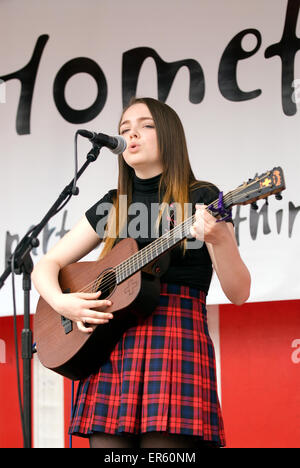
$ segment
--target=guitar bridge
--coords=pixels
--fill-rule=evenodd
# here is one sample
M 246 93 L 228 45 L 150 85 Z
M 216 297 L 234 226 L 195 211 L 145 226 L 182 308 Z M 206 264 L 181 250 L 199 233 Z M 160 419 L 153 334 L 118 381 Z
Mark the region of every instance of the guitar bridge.
M 67 317 L 61 316 L 61 323 L 64 328 L 66 334 L 70 333 L 73 329 L 73 324 L 71 320 L 66 318 Z

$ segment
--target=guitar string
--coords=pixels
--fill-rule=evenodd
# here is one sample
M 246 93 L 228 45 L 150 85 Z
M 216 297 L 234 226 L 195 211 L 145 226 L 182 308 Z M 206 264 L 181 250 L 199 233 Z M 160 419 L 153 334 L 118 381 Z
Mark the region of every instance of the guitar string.
M 193 224 L 195 215 L 190 216 L 192 217 L 186 219 L 184 222 L 177 226 L 143 249 L 137 252 L 120 264 L 115 267 L 113 271 L 104 275 L 105 280 L 102 280 L 103 276 L 97 278 L 79 291 L 80 292 L 90 289 L 91 285 L 96 291 L 101 283 L 101 291 L 103 292 L 110 289 L 115 283 L 116 274 L 117 275 L 121 276 L 133 267 L 136 267 L 136 258 L 139 257 L 143 264 L 146 258 L 146 263 L 150 263 L 152 259 L 148 260 L 148 255 L 152 253 L 155 249 L 157 254 L 158 247 L 162 246 L 164 242 L 174 241 L 174 234 L 178 233 L 178 231 L 184 232 L 185 229 L 190 228 L 189 223 Z M 230 197 L 234 198 L 235 194 L 244 190 L 246 186 L 242 185 L 238 187 L 238 188 L 224 196 L 224 201 L 227 201 Z M 261 180 L 257 179 L 247 184 L 247 188 Z M 209 206 L 213 205 L 217 209 L 218 200 L 214 200 Z M 254 190 L 250 191 L 246 191 L 248 195 L 256 191 Z M 185 233 L 183 238 L 179 238 L 178 242 L 188 235 Z M 212 211 L 207 207 L 207 211 Z M 265 175 L 261 179 L 267 176 Z
M 192 224 L 194 220 L 194 215 L 193 215 L 175 228 L 164 235 L 160 238 L 158 244 L 157 240 L 152 243 L 151 244 L 127 259 L 121 264 L 116 266 L 115 268 L 121 277 L 127 269 L 131 269 L 134 265 L 136 268 L 136 257 L 139 257 L 142 262 L 152 253 L 151 251 L 158 250 L 165 242 L 169 242 L 174 237 L 174 233 L 177 234 L 177 231 L 182 231 L 186 228 L 190 228 L 190 225 L 188 223 Z M 96 290 L 101 283 L 102 280 L 102 289 L 106 287 L 111 287 L 115 281 L 116 271 L 111 271 L 113 272 L 105 274 L 105 279 L 103 282 L 102 277 L 97 278 L 92 282 L 87 285 L 87 286 L 81 290 L 89 289 L 90 285 Z M 239 192 L 245 189 L 244 184 L 233 191 L 224 196 L 224 200 L 228 200 L 230 197 L 234 196 L 233 192 Z M 216 200 L 209 205 L 213 204 L 216 209 L 218 200 Z M 212 211 L 207 208 L 207 211 Z M 251 185 L 248 183 L 247 187 Z M 152 259 L 151 260 L 146 263 L 150 263 Z M 153 248 L 153 243 L 155 245 Z M 257 181 L 252 182 L 256 183 Z
M 140 251 L 134 254 L 122 263 L 114 267 L 117 272 L 121 276 L 128 270 L 133 266 L 137 266 L 135 262 L 138 255 L 143 262 L 152 253 L 151 251 L 157 250 L 165 243 L 174 240 L 174 234 L 179 234 L 178 231 L 189 230 L 194 221 L 194 214 L 189 218 L 188 218 L 182 223 L 170 231 L 166 233 L 158 239 Z M 112 271 L 105 275 L 105 280 L 103 281 L 101 277 L 97 278 L 79 291 L 80 292 L 90 289 L 90 287 L 96 290 L 101 283 L 101 291 L 105 291 L 105 288 L 109 289 L 114 284 L 115 280 L 116 272 Z M 216 209 L 217 207 L 218 200 L 216 200 L 209 205 L 213 204 Z M 230 194 L 227 194 L 223 199 L 230 197 Z M 183 239 L 179 237 L 178 243 Z M 153 244 L 155 244 L 155 248 L 153 248 Z M 152 259 L 147 262 L 150 263 Z M 175 239 L 178 237 L 175 235 Z
M 194 215 L 163 236 L 152 243 L 141 251 L 137 252 L 130 257 L 119 265 L 116 266 L 114 270 L 104 276 L 105 280 L 103 280 L 101 276 L 83 288 L 78 292 L 82 292 L 90 288 L 90 286 L 97 290 L 101 283 L 101 291 L 105 292 L 115 285 L 116 273 L 120 276 L 133 267 L 136 269 L 136 257 L 140 257 L 143 263 L 146 257 L 148 264 L 153 260 L 148 260 L 148 254 L 151 254 L 154 249 L 152 244 L 157 244 L 157 241 L 161 241 L 160 242 L 159 248 L 166 240 L 167 244 L 174 236 L 174 231 L 182 231 L 186 228 L 190 228 L 189 223 L 193 223 Z M 241 186 L 234 191 L 239 192 L 245 188 Z M 224 198 L 229 198 L 233 193 L 229 193 Z M 218 201 L 219 200 L 215 200 L 212 204 L 215 206 Z M 157 245 L 155 245 L 155 250 L 157 250 Z M 178 242 L 182 240 L 180 237 Z M 248 192 L 248 194 L 254 191 Z M 254 181 L 254 183 L 258 181 Z M 247 187 L 251 185 L 249 184 Z M 134 272 L 130 273 L 133 274 Z
M 114 268 L 117 269 L 120 277 L 127 270 L 133 267 L 135 264 L 136 257 L 140 257 L 143 262 L 152 252 L 150 251 L 158 250 L 162 246 L 167 247 L 165 244 L 170 241 L 174 240 L 174 234 L 178 234 L 179 231 L 187 230 L 194 221 L 194 215 L 188 218 L 182 223 L 170 231 L 166 233 L 158 239 L 143 249 L 137 252 L 120 264 Z M 84 290 L 89 289 L 90 286 L 94 286 L 99 287 L 99 282 L 97 285 L 97 279 L 87 285 L 78 292 L 83 292 Z M 111 272 L 111 277 L 115 276 L 115 272 Z M 179 237 L 178 243 L 183 239 Z M 155 249 L 153 248 L 153 244 L 155 244 Z M 106 285 L 104 280 L 103 285 Z M 176 238 L 179 236 L 175 236 L 175 240 Z M 148 264 L 151 260 L 147 262 Z M 107 274 L 108 278 L 110 276 Z
M 139 257 L 140 261 L 144 262 L 145 258 L 147 259 L 147 263 L 151 262 L 152 259 L 148 260 L 148 254 L 151 254 L 153 250 L 153 242 L 150 246 L 150 251 L 146 248 L 136 253 L 128 259 L 121 264 L 115 267 L 115 270 L 108 272 L 104 277 L 105 279 L 103 280 L 103 276 L 101 276 L 82 289 L 81 292 L 88 289 L 91 285 L 94 290 L 97 290 L 101 283 L 101 291 L 105 293 L 107 289 L 108 290 L 115 285 L 116 276 L 119 272 L 119 277 L 122 277 L 123 274 L 127 272 L 128 277 L 128 270 L 130 271 L 133 267 L 137 268 L 136 258 Z M 155 251 L 166 241 L 168 243 L 173 240 L 172 237 L 174 237 L 174 231 L 178 231 L 178 227 L 182 231 L 187 228 L 190 228 L 189 224 L 193 223 L 194 215 L 190 218 L 189 218 L 183 223 L 167 233 L 159 239 L 160 245 L 155 240 Z M 216 201 L 212 203 L 215 206 Z M 132 275 L 135 272 L 131 272 Z M 183 239 L 179 239 L 179 241 Z
M 93 289 L 97 289 L 101 283 L 101 291 L 108 289 L 114 285 L 116 274 L 120 277 L 127 271 L 137 266 L 138 262 L 136 262 L 134 257 L 140 256 L 140 263 L 143 263 L 146 259 L 146 263 L 151 263 L 152 259 L 148 260 L 148 256 L 152 253 L 151 251 L 143 252 L 141 256 L 142 250 L 137 252 L 122 263 L 129 263 L 126 265 L 121 264 L 114 267 L 115 270 L 109 272 L 104 276 L 106 280 L 102 280 L 102 276 L 98 278 L 84 287 L 78 292 L 83 292 L 93 286 Z M 154 250 L 152 246 L 152 251 L 157 250 L 162 246 L 164 242 L 167 243 L 172 240 L 172 236 L 167 239 L 167 237 L 160 241 L 160 245 L 158 245 Z M 182 238 L 177 241 L 177 242 L 181 242 Z M 164 248 L 171 246 L 165 245 Z M 189 221 L 193 221 L 190 218 Z M 186 228 L 189 226 L 186 224 Z M 147 249 L 148 246 L 144 248 Z M 130 273 L 133 274 L 134 272 Z

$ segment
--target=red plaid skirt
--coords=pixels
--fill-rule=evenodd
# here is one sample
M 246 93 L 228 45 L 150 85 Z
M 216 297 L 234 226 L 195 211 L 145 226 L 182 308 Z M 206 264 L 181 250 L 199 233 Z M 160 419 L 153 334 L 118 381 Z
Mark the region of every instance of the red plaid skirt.
M 130 433 L 138 434 L 153 431 L 162 431 L 172 433 L 199 436 L 206 441 L 211 441 L 222 447 L 225 443 L 222 417 L 217 392 L 215 357 L 213 345 L 208 332 L 205 302 L 205 293 L 185 286 L 162 284 L 159 304 L 152 315 L 127 331 L 111 353 L 110 358 L 96 373 L 83 380 L 79 384 L 69 432 L 71 434 L 86 437 L 95 432 L 103 432 L 111 434 Z

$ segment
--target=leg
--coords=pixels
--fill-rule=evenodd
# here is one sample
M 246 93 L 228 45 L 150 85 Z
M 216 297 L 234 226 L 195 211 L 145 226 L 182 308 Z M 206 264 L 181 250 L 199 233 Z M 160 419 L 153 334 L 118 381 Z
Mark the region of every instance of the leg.
M 140 439 L 140 447 L 143 448 L 216 448 L 216 445 L 208 441 L 203 441 L 201 438 L 193 436 L 177 434 L 171 434 L 164 432 L 148 432 L 150 433 L 141 434 Z
M 137 443 L 138 437 L 133 434 L 126 434 L 116 435 L 98 432 L 93 434 L 89 437 L 90 448 L 135 448 L 138 446 Z

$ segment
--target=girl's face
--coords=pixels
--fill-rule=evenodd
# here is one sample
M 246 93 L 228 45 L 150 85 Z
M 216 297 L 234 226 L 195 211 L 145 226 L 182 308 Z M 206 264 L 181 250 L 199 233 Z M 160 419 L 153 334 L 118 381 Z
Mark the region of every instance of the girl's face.
M 147 106 L 142 103 L 136 103 L 127 109 L 123 114 L 120 125 L 120 133 L 125 139 L 127 143 L 127 147 L 123 154 L 124 159 L 128 165 L 134 169 L 137 176 L 141 178 L 150 178 L 162 173 L 163 169 L 159 152 L 157 136 L 155 125 L 151 114 Z

